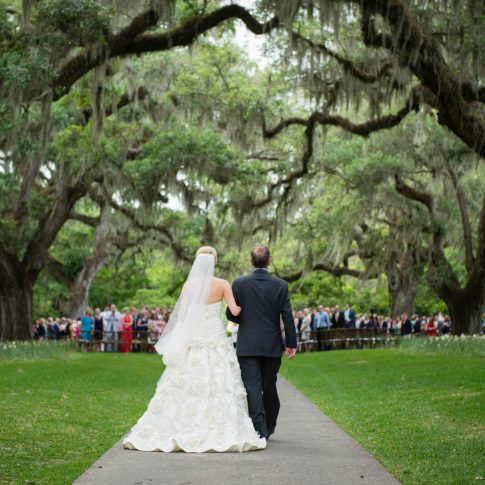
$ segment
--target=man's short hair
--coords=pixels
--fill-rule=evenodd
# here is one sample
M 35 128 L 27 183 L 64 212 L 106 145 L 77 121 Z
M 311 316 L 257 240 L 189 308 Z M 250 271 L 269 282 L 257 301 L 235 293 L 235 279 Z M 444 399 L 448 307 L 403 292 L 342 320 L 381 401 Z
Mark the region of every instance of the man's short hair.
M 251 259 L 252 265 L 256 268 L 265 268 L 269 265 L 271 256 L 270 257 L 270 252 L 268 247 L 261 245 L 256 245 L 251 251 Z

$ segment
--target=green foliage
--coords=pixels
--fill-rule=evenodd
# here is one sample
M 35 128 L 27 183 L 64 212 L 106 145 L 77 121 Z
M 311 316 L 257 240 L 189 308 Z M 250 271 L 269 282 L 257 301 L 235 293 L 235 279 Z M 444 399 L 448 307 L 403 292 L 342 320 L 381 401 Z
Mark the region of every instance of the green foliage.
M 97 43 L 102 44 L 111 33 L 113 12 L 112 8 L 96 0 L 41 0 L 37 6 L 34 24 L 42 31 L 43 37 L 48 39 L 53 47 L 61 47 L 84 46 Z

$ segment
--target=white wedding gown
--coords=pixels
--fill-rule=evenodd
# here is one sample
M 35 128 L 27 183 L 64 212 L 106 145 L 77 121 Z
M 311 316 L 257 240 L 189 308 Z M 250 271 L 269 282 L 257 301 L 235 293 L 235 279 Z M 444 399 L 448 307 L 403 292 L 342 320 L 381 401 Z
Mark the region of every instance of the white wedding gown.
M 221 315 L 221 302 L 206 305 L 203 314 L 197 324 L 194 337 L 178 361 L 167 366 L 157 384 L 156 391 L 146 411 L 133 427 L 123 441 L 123 447 L 142 451 L 231 452 L 241 452 L 266 448 L 266 439 L 259 437 L 248 414 L 246 391 L 242 382 L 239 365 L 234 348 L 227 337 Z

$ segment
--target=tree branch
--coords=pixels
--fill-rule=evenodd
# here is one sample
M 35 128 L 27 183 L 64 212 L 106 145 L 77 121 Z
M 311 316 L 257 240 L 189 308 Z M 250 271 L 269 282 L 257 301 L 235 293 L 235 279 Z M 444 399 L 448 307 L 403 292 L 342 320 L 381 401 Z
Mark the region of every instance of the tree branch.
M 70 215 L 69 214 L 69 219 L 76 220 L 92 227 L 96 227 L 99 223 L 102 217 L 98 216 L 91 216 L 83 214 L 82 214 L 72 211 Z
M 280 275 L 280 279 L 281 278 L 288 282 L 297 281 L 308 273 L 314 271 L 324 271 L 330 273 L 335 276 L 339 277 L 345 275 L 352 276 L 358 278 L 362 277 L 363 273 L 358 270 L 351 269 L 345 266 L 337 266 L 324 261 L 313 264 L 310 269 L 306 270 L 301 270 L 291 274 L 285 275 Z
M 460 184 L 456 173 L 451 166 L 448 166 L 447 170 L 455 190 L 462 222 L 465 251 L 465 256 L 466 268 L 468 273 L 472 270 L 474 263 L 472 232 L 471 224 L 470 222 L 465 195 Z
M 342 56 L 336 52 L 330 49 L 324 43 L 317 43 L 307 38 L 296 32 L 291 33 L 293 39 L 304 43 L 316 50 L 320 50 L 337 61 L 344 69 L 344 70 L 363 82 L 368 83 L 373 83 L 375 82 L 389 72 L 389 69 L 394 65 L 389 61 L 384 62 L 372 72 L 360 68 L 350 60 Z
M 405 105 L 395 114 L 388 115 L 363 123 L 357 124 L 347 119 L 337 115 L 331 115 L 321 112 L 314 112 L 307 118 L 294 117 L 283 120 L 274 127 L 268 129 L 263 123 L 263 134 L 265 138 L 272 138 L 288 127 L 293 125 L 308 126 L 313 123 L 317 123 L 321 125 L 327 125 L 338 126 L 349 132 L 366 138 L 371 133 L 396 126 L 412 111 L 418 109 L 421 96 L 419 96 L 421 90 L 416 87 L 414 87 Z
M 158 34 L 141 34 L 158 23 L 159 17 L 155 10 L 151 9 L 134 18 L 131 24 L 117 34 L 111 36 L 106 47 L 92 54 L 87 51 L 78 54 L 63 66 L 53 83 L 55 100 L 67 94 L 74 83 L 92 69 L 102 64 L 105 60 L 126 55 L 168 50 L 178 46 L 187 46 L 191 44 L 201 35 L 229 19 L 240 19 L 250 31 L 257 35 L 266 33 L 279 26 L 279 22 L 277 16 L 263 24 L 259 22 L 244 8 L 233 3 L 201 17 L 197 15 L 189 19 L 181 26 L 170 31 Z

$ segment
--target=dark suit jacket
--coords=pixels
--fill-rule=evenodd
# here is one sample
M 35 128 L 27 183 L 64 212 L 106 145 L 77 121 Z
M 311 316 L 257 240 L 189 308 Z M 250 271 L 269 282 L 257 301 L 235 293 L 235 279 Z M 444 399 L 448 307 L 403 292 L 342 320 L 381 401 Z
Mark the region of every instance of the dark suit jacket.
M 344 315 L 343 311 L 339 310 L 339 312 L 336 312 L 332 314 L 331 318 L 331 322 L 333 327 L 336 328 L 344 327 L 345 321 L 344 319 Z M 337 318 L 337 313 L 338 315 L 338 321 Z
M 242 309 L 240 315 L 234 316 L 227 308 L 226 315 L 229 320 L 239 324 L 236 350 L 237 356 L 254 356 L 281 357 L 284 347 L 282 339 L 280 324 L 280 317 L 283 320 L 286 338 L 286 346 L 290 348 L 297 348 L 296 333 L 287 283 L 263 269 L 255 269 L 252 274 L 236 279 L 233 283 L 232 288 L 236 302 Z

